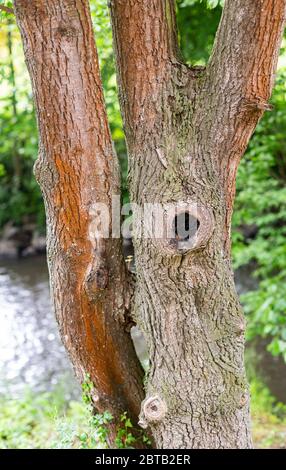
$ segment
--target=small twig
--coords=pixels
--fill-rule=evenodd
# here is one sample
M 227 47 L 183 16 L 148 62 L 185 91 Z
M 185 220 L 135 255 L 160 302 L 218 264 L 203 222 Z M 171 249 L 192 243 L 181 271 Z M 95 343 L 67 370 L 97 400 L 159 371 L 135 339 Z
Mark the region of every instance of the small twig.
M 0 5 L 0 10 L 5 12 L 9 14 L 15 14 L 14 9 L 3 5 Z
M 243 105 L 244 109 L 255 110 L 267 111 L 271 111 L 275 108 L 274 107 L 270 102 L 269 104 L 267 101 L 260 97 L 250 99 L 246 98 L 243 99 Z

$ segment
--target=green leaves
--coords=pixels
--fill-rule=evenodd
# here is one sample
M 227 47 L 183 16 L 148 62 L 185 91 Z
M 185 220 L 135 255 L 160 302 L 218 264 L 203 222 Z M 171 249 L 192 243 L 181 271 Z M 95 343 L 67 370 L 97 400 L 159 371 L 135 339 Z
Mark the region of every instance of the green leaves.
M 133 426 L 130 420 L 127 416 L 127 412 L 123 413 L 120 419 L 122 425 L 118 427 L 116 434 L 115 443 L 117 448 L 132 448 L 132 444 L 136 443 L 136 439 L 132 434 L 131 430 Z
M 45 218 L 41 192 L 33 176 L 33 165 L 37 157 L 38 150 L 37 139 L 37 127 L 32 105 L 30 84 L 22 52 L 19 32 L 15 25 L 6 18 L 5 22 L 1 27 L 1 34 L 2 42 L 1 46 L 0 103 L 0 131 L 1 135 L 0 148 L 0 228 L 9 220 L 19 225 L 27 215 L 31 215 L 37 222 L 39 227 L 43 226 Z
M 216 8 L 218 6 L 223 6 L 224 2 L 224 0 L 183 0 L 180 5 L 181 5 L 181 7 L 193 6 L 194 5 L 197 3 L 201 3 L 205 4 L 206 7 L 210 9 Z
M 128 202 L 127 177 L 127 154 L 123 130 L 123 126 L 122 122 L 117 91 L 115 64 L 111 26 L 108 7 L 106 0 L 90 0 L 92 18 L 99 58 L 106 106 L 113 140 L 115 144 L 116 150 L 119 158 L 121 171 L 122 191 L 124 202 Z
M 0 0 L 0 22 L 7 19 L 7 17 L 11 18 L 13 14 L 13 3 L 12 1 L 4 0 Z
M 180 45 L 185 60 L 193 65 L 205 65 L 207 62 L 212 49 L 214 39 L 221 15 L 221 9 L 218 5 L 216 8 L 208 8 L 206 1 L 183 0 L 183 1 L 178 2 L 177 17 L 179 32 Z
M 238 172 L 237 185 L 237 193 L 233 221 L 233 259 L 235 268 L 252 264 L 254 271 L 253 275 L 258 279 L 258 289 L 241 296 L 248 319 L 247 339 L 252 339 L 256 336 L 270 337 L 269 351 L 275 355 L 281 354 L 286 362 L 286 243 L 286 139 L 285 135 L 286 119 L 285 81 L 286 77 L 286 70 L 280 70 L 273 96 L 274 111 L 265 115 L 258 127 L 250 143 L 248 151 L 242 161 Z

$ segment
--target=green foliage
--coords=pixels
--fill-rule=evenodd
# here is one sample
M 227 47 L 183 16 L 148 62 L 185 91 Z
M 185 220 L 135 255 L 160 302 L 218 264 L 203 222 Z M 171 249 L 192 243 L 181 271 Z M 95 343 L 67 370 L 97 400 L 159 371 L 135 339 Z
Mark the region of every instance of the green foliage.
M 107 425 L 112 422 L 112 416 L 108 413 L 93 416 L 85 403 L 72 400 L 67 403 L 61 388 L 57 388 L 53 392 L 36 394 L 28 391 L 20 398 L 16 399 L 0 396 L 0 449 L 36 449 L 41 448 L 54 449 L 87 449 L 106 448 Z M 259 447 L 269 447 L 285 443 L 286 431 L 286 414 L 285 405 L 276 403 L 269 391 L 260 381 L 254 379 L 251 383 L 251 406 L 252 410 L 255 445 Z M 132 432 L 132 424 L 125 413 L 122 417 L 122 425 L 117 433 L 116 442 L 116 448 L 131 448 L 135 441 Z M 145 445 L 151 445 L 149 438 L 142 433 L 142 439 Z
M 180 0 L 182 1 L 181 6 L 184 7 L 193 6 L 199 3 L 203 4 L 203 6 L 208 8 L 209 9 L 213 9 L 217 7 L 218 6 L 223 6 L 224 2 L 224 0 Z
M 258 289 L 242 296 L 249 323 L 247 334 L 248 340 L 257 335 L 274 337 L 268 348 L 274 355 L 282 354 L 286 362 L 286 247 L 285 243 L 286 229 L 286 139 L 285 133 L 286 119 L 286 92 L 285 88 L 286 70 L 280 70 L 272 100 L 274 111 L 264 116 L 256 131 L 238 171 L 237 186 L 237 194 L 233 222 L 233 249 L 234 267 L 237 268 L 252 263 L 259 285 Z M 251 226 L 252 235 L 245 234 Z
M 52 394 L 46 393 L 35 395 L 28 391 L 21 399 L 13 399 L 6 397 L 0 397 L 0 448 L 4 449 L 19 448 L 27 448 L 50 447 L 52 443 L 50 436 L 52 429 L 51 422 L 52 424 L 59 408 L 62 413 L 66 412 L 70 415 L 70 410 L 65 410 L 64 403 L 64 398 L 57 390 Z M 72 402 L 69 406 L 73 407 Z
M 81 385 L 82 391 L 82 398 L 83 402 L 87 405 L 91 405 L 92 403 L 92 393 L 94 389 L 94 385 L 90 378 L 90 374 L 86 374 L 85 378 Z
M 254 439 L 255 448 L 285 448 L 286 436 L 286 408 L 285 404 L 277 402 L 263 382 L 257 378 L 253 378 L 250 383 L 251 401 L 252 431 Z
M 282 403 L 276 401 L 274 397 L 271 394 L 269 390 L 263 383 L 260 379 L 253 377 L 250 383 L 251 403 L 251 411 L 254 416 L 262 416 L 268 415 L 268 420 L 277 423 L 286 420 L 286 405 Z
M 121 421 L 122 425 L 118 427 L 118 429 L 116 435 L 115 443 L 117 448 L 132 448 L 132 444 L 136 443 L 136 438 L 132 435 L 131 431 L 133 427 L 133 426 L 130 420 L 127 416 L 127 415 L 126 411 L 121 417 Z
M 9 17 L 11 16 L 11 13 L 0 9 L 0 22 L 3 21 L 4 21 Z M 9 0 L 0 0 L 0 6 L 8 7 L 9 8 L 13 8 L 13 2 Z
M 178 2 L 177 16 L 180 44 L 185 60 L 193 65 L 204 65 L 206 64 L 212 49 L 214 38 L 219 22 L 221 14 L 221 7 L 213 4 L 214 8 L 206 8 L 207 6 L 206 2 L 200 2 L 197 0 L 185 0 Z
M 115 420 L 110 412 L 106 411 L 102 414 L 93 414 L 92 399 L 92 395 L 95 391 L 94 385 L 90 378 L 90 374 L 86 374 L 85 380 L 82 384 L 82 399 L 90 413 L 88 421 L 89 425 L 89 432 L 82 433 L 79 437 L 81 444 L 81 448 L 95 448 L 99 445 L 106 448 L 108 435 L 108 426 Z M 132 444 L 134 444 L 139 437 L 144 443 L 148 444 L 150 440 L 142 433 L 136 438 L 132 432 L 133 424 L 125 411 L 120 418 L 120 424 L 116 426 L 115 448 L 132 448 Z
M 0 130 L 2 138 L 0 144 L 1 163 L 0 172 L 0 227 L 10 220 L 12 220 L 17 224 L 21 224 L 27 215 L 35 216 L 39 225 L 43 225 L 44 218 L 44 214 L 41 194 L 37 184 L 32 175 L 33 165 L 37 155 L 36 123 L 34 118 L 34 114 L 28 109 L 22 111 L 16 116 L 12 116 L 10 112 L 9 105 L 0 111 Z M 19 165 L 19 174 L 17 174 L 17 165 Z M 18 159 L 19 163 L 15 163 Z
M 99 57 L 105 100 L 112 136 L 119 159 L 121 171 L 121 182 L 122 196 L 124 203 L 129 201 L 129 196 L 127 186 L 127 154 L 124 135 L 117 90 L 115 65 L 113 47 L 112 34 L 108 8 L 106 0 L 91 0 L 91 9 L 96 41 Z
M 114 419 L 110 412 L 106 411 L 101 414 L 94 414 L 90 402 L 85 399 L 93 390 L 92 382 L 88 378 L 83 387 L 83 402 L 73 400 L 67 403 L 61 387 L 56 388 L 53 392 L 36 394 L 28 390 L 21 398 L 16 399 L 0 396 L 0 449 L 55 448 L 60 449 L 71 448 L 86 449 L 107 448 L 108 428 Z M 126 413 L 124 413 L 116 430 L 115 448 L 131 448 L 136 441 L 136 437 L 132 434 L 133 426 Z M 143 434 L 138 436 L 145 444 L 150 444 L 149 439 Z
M 95 391 L 94 385 L 90 378 L 90 374 L 86 374 L 85 379 L 81 385 L 82 389 L 82 400 L 85 405 L 89 413 L 87 422 L 88 422 L 89 433 L 87 430 L 79 435 L 79 439 L 81 443 L 81 448 L 96 448 L 99 444 L 101 448 L 102 447 L 106 447 L 106 445 L 108 434 L 108 424 L 113 421 L 113 417 L 110 412 L 106 411 L 102 414 L 93 414 L 92 395 Z
M 37 221 L 39 226 L 43 226 L 45 218 L 41 194 L 38 186 L 32 174 L 33 165 L 37 155 L 37 134 L 36 123 L 31 100 L 31 93 L 29 88 L 25 88 L 27 81 L 23 82 L 21 74 L 24 69 L 24 63 L 22 55 L 19 60 L 19 35 L 14 24 L 8 22 L 1 32 L 4 36 L 4 49 L 5 53 L 1 58 L 1 73 L 0 78 L 1 84 L 0 107 L 0 131 L 1 135 L 0 150 L 0 228 L 7 222 L 11 220 L 20 226 L 28 215 Z M 20 85 L 20 90 L 17 89 L 18 81 Z M 17 51 L 17 60 L 15 54 Z

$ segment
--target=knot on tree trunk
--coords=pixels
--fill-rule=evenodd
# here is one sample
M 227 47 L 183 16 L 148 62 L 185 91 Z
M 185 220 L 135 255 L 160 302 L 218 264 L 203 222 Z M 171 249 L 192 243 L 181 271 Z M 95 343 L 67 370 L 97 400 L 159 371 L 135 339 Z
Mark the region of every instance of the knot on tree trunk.
M 97 300 L 98 296 L 108 285 L 108 277 L 109 279 L 108 270 L 106 264 L 104 260 L 101 260 L 91 267 L 87 273 L 84 283 L 85 290 L 90 300 L 93 301 Z
M 52 190 L 58 182 L 59 178 L 55 165 L 53 161 L 49 161 L 43 150 L 39 152 L 38 157 L 35 162 L 33 168 L 33 172 L 36 179 L 42 190 Z
M 198 203 L 190 202 L 183 202 L 173 205 L 169 204 L 165 206 L 165 212 L 167 215 L 166 234 L 165 238 L 159 239 L 160 249 L 163 252 L 170 255 L 182 255 L 204 248 L 207 244 L 212 235 L 214 228 L 214 218 L 212 210 L 210 208 Z
M 157 423 L 163 420 L 167 412 L 167 406 L 165 402 L 157 395 L 145 399 L 141 405 L 141 410 L 138 423 L 141 428 L 146 429 L 150 423 Z

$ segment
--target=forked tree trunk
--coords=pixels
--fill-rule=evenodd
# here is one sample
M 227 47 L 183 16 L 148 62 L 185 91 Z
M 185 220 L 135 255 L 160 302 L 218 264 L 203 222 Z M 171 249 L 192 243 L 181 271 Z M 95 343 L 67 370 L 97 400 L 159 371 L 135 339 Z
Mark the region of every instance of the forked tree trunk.
M 255 126 L 268 105 L 285 16 L 285 0 L 226 0 L 212 56 L 206 69 L 188 67 L 181 62 L 177 42 L 174 0 L 110 0 L 121 104 L 129 153 L 131 200 L 135 203 L 133 228 L 137 271 L 133 316 L 144 333 L 149 347 L 150 363 L 145 399 L 141 405 L 140 423 L 142 427 L 150 426 L 158 448 L 251 448 L 249 418 L 249 393 L 243 363 L 245 321 L 234 286 L 230 257 L 230 227 L 237 166 Z M 119 240 L 100 240 L 90 237 L 95 202 L 111 204 L 111 196 L 119 191 L 117 164 L 112 148 L 105 112 L 87 1 L 70 1 L 16 0 L 15 4 L 36 100 L 41 142 L 41 151 L 36 171 L 44 194 L 48 218 L 50 275 L 57 315 L 64 342 L 81 377 L 88 371 L 98 390 L 100 409 L 109 408 L 117 415 L 125 409 L 135 418 L 142 396 L 141 371 L 135 358 L 129 335 L 124 330 L 130 310 L 131 285 L 125 270 Z M 165 209 L 179 205 L 181 213 L 196 225 L 188 244 L 181 240 L 178 230 L 174 237 L 140 238 L 141 210 L 145 203 L 159 203 Z M 174 227 L 178 219 L 173 216 L 167 222 Z
M 245 321 L 234 284 L 230 255 L 230 228 L 237 166 L 255 126 L 268 104 L 285 15 L 285 0 L 226 0 L 223 15 L 210 62 L 205 70 L 188 67 L 181 62 L 177 44 L 174 1 L 170 0 L 110 0 L 121 102 L 129 153 L 131 199 L 141 208 L 147 203 L 160 203 L 165 207 L 179 205 L 179 212 L 189 212 L 189 219 L 198 222 L 190 248 L 182 247 L 178 236 L 174 239 L 135 238 L 141 229 L 141 210 L 135 208 L 134 223 L 134 239 L 137 274 L 135 319 L 144 333 L 149 347 L 150 367 L 145 400 L 142 405 L 141 422 L 143 427 L 150 425 L 157 445 L 163 448 L 247 448 L 252 446 L 249 419 L 249 394 L 243 361 Z M 175 224 L 171 217 L 168 224 Z

